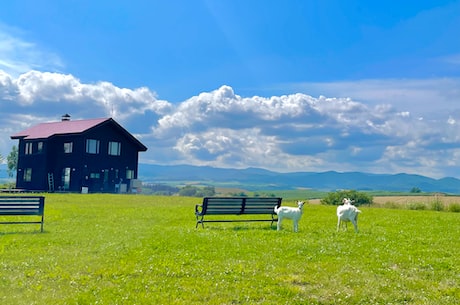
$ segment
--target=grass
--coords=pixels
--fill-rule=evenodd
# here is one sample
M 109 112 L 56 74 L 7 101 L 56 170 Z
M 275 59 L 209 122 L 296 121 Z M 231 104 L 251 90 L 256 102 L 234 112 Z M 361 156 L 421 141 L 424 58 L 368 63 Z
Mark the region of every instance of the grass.
M 299 233 L 292 233 L 292 223 L 286 221 L 283 231 L 278 232 L 267 223 L 214 223 L 195 229 L 194 205 L 200 202 L 200 198 L 89 194 L 46 194 L 45 232 L 40 234 L 38 225 L 0 225 L 0 303 L 12 305 L 21 304 L 289 304 L 460 304 L 460 273 L 459 260 L 460 213 L 449 213 L 426 210 L 401 210 L 367 207 L 359 207 L 363 212 L 359 218 L 360 233 L 355 234 L 351 227 L 345 232 L 335 232 L 335 207 L 311 204 L 305 206 L 305 212 L 300 224 Z

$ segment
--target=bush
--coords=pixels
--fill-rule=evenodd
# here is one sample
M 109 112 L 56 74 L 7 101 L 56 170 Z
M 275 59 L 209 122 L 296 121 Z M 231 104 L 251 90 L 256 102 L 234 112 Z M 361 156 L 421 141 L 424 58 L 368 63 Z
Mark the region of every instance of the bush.
M 407 208 L 410 210 L 426 210 L 426 205 L 424 203 L 420 202 L 411 202 L 407 204 Z
M 446 208 L 445 207 L 443 203 L 440 199 L 436 198 L 430 204 L 431 210 L 436 211 L 442 211 Z
M 456 203 L 452 203 L 454 204 L 450 204 L 448 208 L 449 213 L 450 212 L 454 212 L 459 213 L 460 211 L 460 204 Z
M 366 204 L 370 205 L 373 201 L 373 197 L 365 193 L 356 191 L 357 190 L 347 190 L 343 191 L 339 191 L 331 193 L 328 193 L 327 196 L 319 201 L 323 204 L 332 205 L 338 205 L 342 204 L 343 197 L 344 198 L 349 198 L 354 201 L 354 205 L 359 206 L 365 204 Z

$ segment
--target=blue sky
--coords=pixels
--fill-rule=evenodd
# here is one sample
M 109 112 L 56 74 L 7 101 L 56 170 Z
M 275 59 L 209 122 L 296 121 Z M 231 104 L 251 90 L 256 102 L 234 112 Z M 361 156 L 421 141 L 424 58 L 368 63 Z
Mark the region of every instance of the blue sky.
M 460 1 L 385 1 L 296 1 L 249 0 L 93 1 L 24 0 L 3 2 L 0 13 L 0 130 L 4 136 L 0 139 L 0 153 L 5 157 L 16 143 L 8 136 L 38 122 L 58 120 L 63 113 L 70 113 L 73 119 L 112 117 L 139 138 L 150 150 L 140 155 L 141 162 L 163 164 L 188 164 L 243 168 L 258 167 L 281 171 L 358 171 L 378 173 L 415 173 L 433 177 L 460 176 L 460 38 Z

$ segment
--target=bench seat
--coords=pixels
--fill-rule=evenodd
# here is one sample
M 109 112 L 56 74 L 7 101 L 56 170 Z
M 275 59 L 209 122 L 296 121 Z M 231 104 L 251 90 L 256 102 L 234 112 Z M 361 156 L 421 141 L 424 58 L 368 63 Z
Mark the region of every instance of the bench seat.
M 277 220 L 276 215 L 273 208 L 281 206 L 282 198 L 270 197 L 204 197 L 202 204 L 195 205 L 196 227 L 200 224 L 204 227 L 204 222 L 240 222 L 263 221 L 270 221 L 272 226 Z M 240 219 L 204 219 L 208 215 L 270 215 L 270 218 L 266 219 L 255 218 L 247 219 L 248 218 Z
M 44 218 L 44 206 L 45 200 L 44 196 L 0 196 L 0 217 L 5 218 L 2 216 L 38 216 L 38 219 L 34 221 L 30 220 L 1 221 L 0 220 L 0 224 L 40 224 L 40 231 L 43 232 Z

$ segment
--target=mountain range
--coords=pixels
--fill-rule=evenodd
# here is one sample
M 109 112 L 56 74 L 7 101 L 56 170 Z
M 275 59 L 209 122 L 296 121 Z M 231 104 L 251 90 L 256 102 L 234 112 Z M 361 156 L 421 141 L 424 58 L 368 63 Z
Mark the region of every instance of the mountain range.
M 254 190 L 279 190 L 310 189 L 326 191 L 332 191 L 344 189 L 350 189 L 364 191 L 385 191 L 408 192 L 415 189 L 425 192 L 438 192 L 452 194 L 460 194 L 460 179 L 448 177 L 437 179 L 419 175 L 402 173 L 398 174 L 376 174 L 357 172 L 337 172 L 333 171 L 323 172 L 301 172 L 281 173 L 258 168 L 236 169 L 217 168 L 206 166 L 176 165 L 169 166 L 165 165 L 139 164 L 139 177 L 143 182 L 152 183 L 176 184 L 193 183 L 213 186 L 217 187 L 222 186 L 228 187 L 243 188 L 250 191 Z
M 460 194 L 460 179 L 449 177 L 437 179 L 419 175 L 401 173 L 397 174 L 375 174 L 359 172 L 338 172 L 334 171 L 322 172 L 301 172 L 281 173 L 258 168 L 235 169 L 219 168 L 204 166 L 180 165 L 154 165 L 140 163 L 139 168 L 139 179 L 146 183 L 179 185 L 188 184 L 198 184 L 219 187 L 238 188 L 245 189 L 249 191 L 309 189 L 323 191 L 332 191 L 346 189 L 350 189 L 362 191 L 382 191 L 409 192 L 415 188 L 423 192 L 437 192 L 451 194 Z M 0 164 L 0 183 L 13 180 L 7 176 L 6 165 Z

